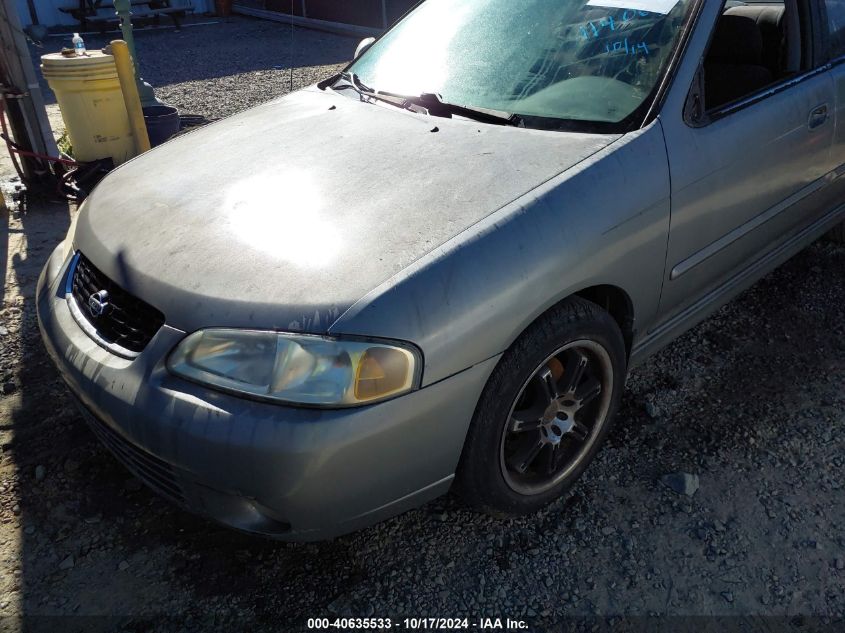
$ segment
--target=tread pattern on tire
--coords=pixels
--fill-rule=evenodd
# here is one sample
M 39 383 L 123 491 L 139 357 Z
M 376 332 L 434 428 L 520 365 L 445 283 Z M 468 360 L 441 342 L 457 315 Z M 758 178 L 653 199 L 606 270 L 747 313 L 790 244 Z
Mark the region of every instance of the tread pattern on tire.
M 833 242 L 841 244 L 845 244 L 845 222 L 842 222 L 831 230 L 828 234 L 828 238 Z

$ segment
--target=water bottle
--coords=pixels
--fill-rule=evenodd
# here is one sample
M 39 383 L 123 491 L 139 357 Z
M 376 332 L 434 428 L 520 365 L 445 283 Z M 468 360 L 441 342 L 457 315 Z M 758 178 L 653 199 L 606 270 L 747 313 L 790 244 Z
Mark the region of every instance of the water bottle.
M 85 44 L 83 39 L 79 33 L 74 33 L 72 41 L 76 55 L 82 56 L 86 54 L 86 49 Z

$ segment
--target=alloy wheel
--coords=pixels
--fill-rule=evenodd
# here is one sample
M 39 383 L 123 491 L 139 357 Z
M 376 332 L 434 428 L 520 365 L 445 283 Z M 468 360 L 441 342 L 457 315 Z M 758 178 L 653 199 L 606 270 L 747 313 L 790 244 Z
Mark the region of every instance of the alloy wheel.
M 609 354 L 600 344 L 591 340 L 578 340 L 561 347 L 542 362 L 523 385 L 510 410 L 501 441 L 500 464 L 505 481 L 513 491 L 527 495 L 540 494 L 559 484 L 581 464 L 600 434 L 600 429 L 607 422 L 613 388 L 613 371 Z

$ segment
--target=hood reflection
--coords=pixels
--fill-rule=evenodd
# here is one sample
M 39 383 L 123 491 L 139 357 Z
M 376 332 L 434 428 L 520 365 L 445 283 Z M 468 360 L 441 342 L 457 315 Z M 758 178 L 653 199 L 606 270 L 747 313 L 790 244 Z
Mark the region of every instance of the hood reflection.
M 250 248 L 256 248 L 275 257 L 300 267 L 321 268 L 330 265 L 336 257 L 341 246 L 341 236 L 326 211 L 321 193 L 310 174 L 302 170 L 292 170 L 282 176 L 277 173 L 258 174 L 241 180 L 229 188 L 224 202 L 225 218 L 232 235 Z

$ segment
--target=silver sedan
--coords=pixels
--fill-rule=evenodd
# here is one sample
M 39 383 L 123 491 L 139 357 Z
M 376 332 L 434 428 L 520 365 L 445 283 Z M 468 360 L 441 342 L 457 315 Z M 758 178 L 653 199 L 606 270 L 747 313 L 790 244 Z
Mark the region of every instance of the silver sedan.
M 820 235 L 842 240 L 845 205 L 845 2 L 750 3 L 688 0 L 427 0 L 376 41 L 365 41 L 342 74 L 172 141 L 114 171 L 87 199 L 66 239 L 52 254 L 39 280 L 37 309 L 46 346 L 97 435 L 129 469 L 166 498 L 232 527 L 284 539 L 325 539 L 383 519 L 455 489 L 468 504 L 499 514 L 532 512 L 564 494 L 584 471 L 607 435 L 630 369 Z

